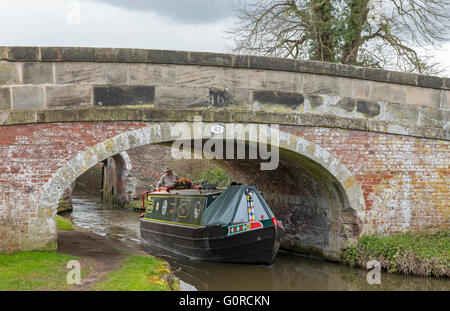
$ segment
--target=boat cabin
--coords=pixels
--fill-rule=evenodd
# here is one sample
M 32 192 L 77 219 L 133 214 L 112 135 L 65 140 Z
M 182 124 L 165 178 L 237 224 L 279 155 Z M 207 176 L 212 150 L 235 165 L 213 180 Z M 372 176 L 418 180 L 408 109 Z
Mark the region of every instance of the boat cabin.
M 187 189 L 180 189 L 178 190 L 170 190 L 170 192 L 164 190 L 152 192 L 145 192 L 143 201 L 145 212 L 144 218 L 150 220 L 175 224 L 200 227 L 203 215 L 206 208 L 221 194 L 222 190 L 214 189 L 209 190 Z
M 192 189 L 185 189 L 165 191 L 145 192 L 143 201 L 145 212 L 145 219 L 162 222 L 190 226 L 196 226 L 233 225 L 261 221 L 270 220 L 275 217 L 260 193 L 254 187 L 244 186 L 230 186 L 224 191 L 220 189 L 208 189 L 204 190 Z

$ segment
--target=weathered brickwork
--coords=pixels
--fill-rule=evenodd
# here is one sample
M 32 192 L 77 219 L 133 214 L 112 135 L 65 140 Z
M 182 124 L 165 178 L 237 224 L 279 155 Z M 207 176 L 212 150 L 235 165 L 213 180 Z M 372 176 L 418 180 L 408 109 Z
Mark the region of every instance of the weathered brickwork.
M 69 123 L 9 126 L 0 128 L 0 251 L 13 251 L 21 249 L 30 249 L 46 246 L 39 243 L 40 227 L 47 217 L 51 217 L 53 211 L 49 211 L 50 215 L 38 215 L 37 207 L 43 187 L 61 166 L 75 156 L 78 152 L 125 131 L 146 125 L 141 123 Z M 20 238 L 28 232 L 35 236 L 25 241 Z
M 412 138 L 412 137 L 335 129 L 323 129 L 283 127 L 283 130 L 305 138 L 322 146 L 339 159 L 355 176 L 362 189 L 366 205 L 365 222 L 368 233 L 391 233 L 395 232 L 450 229 L 450 143 L 446 141 Z

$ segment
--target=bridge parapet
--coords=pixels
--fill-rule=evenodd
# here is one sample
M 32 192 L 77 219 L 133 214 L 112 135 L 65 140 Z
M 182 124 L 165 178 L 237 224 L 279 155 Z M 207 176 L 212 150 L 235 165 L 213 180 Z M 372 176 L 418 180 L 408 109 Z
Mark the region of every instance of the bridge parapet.
M 38 117 L 47 110 L 104 110 L 108 108 L 118 110 L 129 109 L 129 115 L 122 116 L 129 121 L 139 109 L 154 110 L 208 111 L 250 115 L 254 113 L 264 113 L 265 117 L 260 122 L 269 121 L 271 113 L 308 117 L 312 120 L 327 118 L 341 118 L 340 123 L 365 125 L 356 129 L 428 137 L 426 133 L 433 133 L 432 138 L 449 139 L 450 91 L 450 78 L 443 78 L 329 63 L 252 56 L 195 52 L 131 49 L 55 47 L 0 47 L 0 125 L 35 122 L 55 122 L 74 121 L 62 118 L 52 121 Z

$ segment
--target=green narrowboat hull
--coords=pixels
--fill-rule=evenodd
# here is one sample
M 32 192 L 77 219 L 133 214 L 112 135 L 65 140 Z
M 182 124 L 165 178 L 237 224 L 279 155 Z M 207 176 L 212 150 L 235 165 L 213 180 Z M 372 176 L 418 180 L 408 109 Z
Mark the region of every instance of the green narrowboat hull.
M 215 226 L 209 227 L 193 226 L 189 226 L 149 219 L 141 218 L 141 222 L 140 231 L 144 249 L 151 246 L 156 246 L 170 251 L 179 255 L 188 257 L 194 260 L 201 260 L 242 263 L 267 264 L 271 264 L 277 255 L 280 246 L 283 233 L 283 229 L 273 224 L 271 220 L 260 221 L 261 227 L 254 229 L 232 232 L 235 226 Z M 242 226 L 250 225 L 248 224 L 238 225 L 242 230 Z

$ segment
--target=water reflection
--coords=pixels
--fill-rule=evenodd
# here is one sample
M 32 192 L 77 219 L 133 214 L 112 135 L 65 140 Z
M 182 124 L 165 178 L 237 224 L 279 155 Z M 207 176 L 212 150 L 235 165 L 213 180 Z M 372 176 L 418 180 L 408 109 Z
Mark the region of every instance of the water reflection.
M 288 253 L 280 252 L 272 266 L 194 261 L 183 258 L 156 247 L 148 251 L 153 255 L 164 259 L 169 262 L 176 271 L 175 275 L 181 280 L 182 289 L 187 290 L 326 290 L 450 290 L 450 282 L 448 278 L 444 279 L 426 278 L 382 273 L 380 285 L 369 285 L 366 280 L 367 272 L 361 269 L 351 268 L 340 264 L 319 260 L 314 260 Z M 100 202 L 87 195 L 80 193 L 75 193 L 73 199 L 73 211 L 70 216 L 75 224 L 99 234 L 124 243 L 129 247 L 140 249 L 139 219 L 137 211 L 124 210 L 120 208 L 106 209 L 102 208 Z

